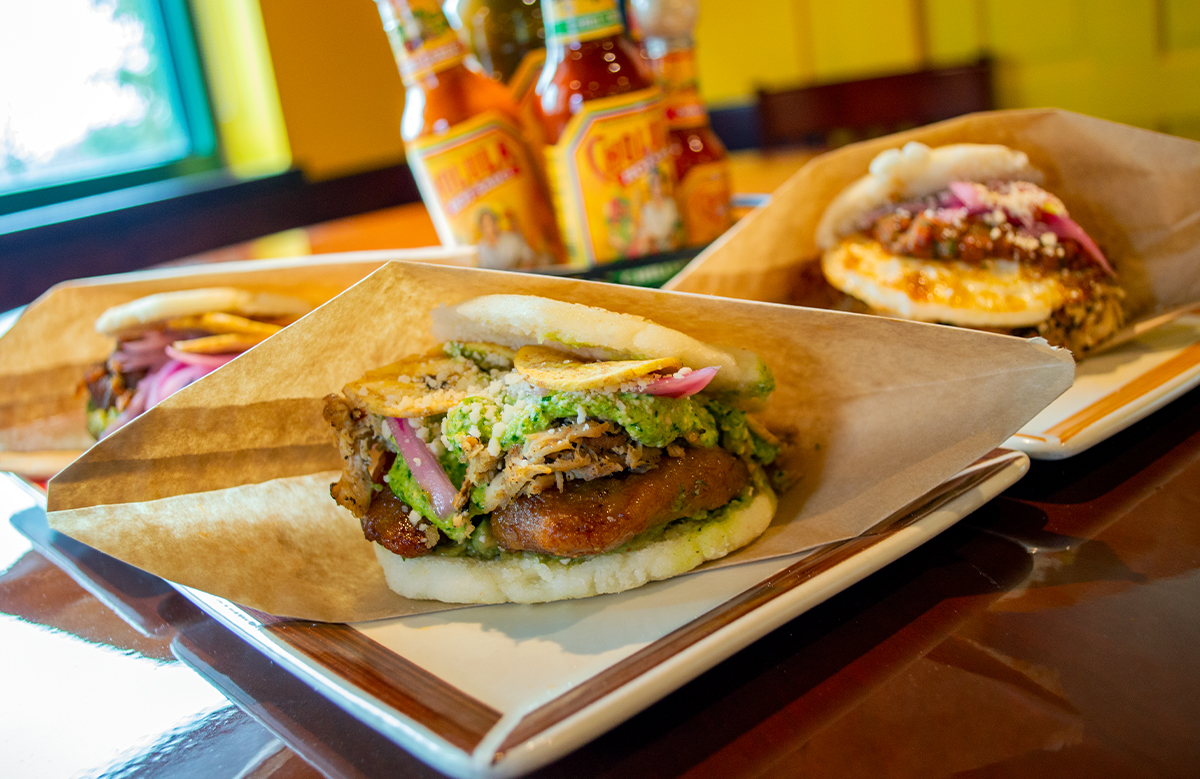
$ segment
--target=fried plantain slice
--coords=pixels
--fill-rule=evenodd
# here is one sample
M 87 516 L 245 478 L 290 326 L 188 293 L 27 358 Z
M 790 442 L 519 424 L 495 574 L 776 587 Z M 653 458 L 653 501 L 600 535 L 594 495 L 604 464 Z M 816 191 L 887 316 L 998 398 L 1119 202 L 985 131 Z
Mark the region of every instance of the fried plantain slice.
M 416 418 L 445 412 L 485 385 L 488 378 L 469 359 L 444 356 L 439 352 L 410 357 L 380 368 L 369 371 L 361 378 L 345 386 L 343 392 L 348 400 L 370 412 L 389 417 Z
M 497 344 L 484 342 L 465 342 L 449 341 L 443 344 L 442 350 L 450 357 L 464 357 L 470 360 L 483 370 L 495 369 L 506 370 L 512 369 L 516 351 L 509 347 Z
M 575 391 L 597 389 L 616 386 L 628 381 L 657 372 L 673 373 L 683 366 L 678 358 L 663 358 L 648 360 L 631 360 L 586 362 L 566 352 L 540 345 L 527 345 L 518 350 L 514 362 L 515 369 L 528 381 L 535 386 L 557 391 Z
M 255 335 L 239 333 L 226 333 L 173 342 L 172 347 L 181 352 L 199 354 L 218 354 L 239 353 L 245 351 L 266 339 L 267 335 Z
M 198 329 L 217 334 L 240 334 L 269 336 L 282 329 L 279 325 L 255 320 L 233 314 L 221 312 L 209 312 L 202 314 L 185 316 L 169 320 L 167 324 L 170 329 L 187 330 Z

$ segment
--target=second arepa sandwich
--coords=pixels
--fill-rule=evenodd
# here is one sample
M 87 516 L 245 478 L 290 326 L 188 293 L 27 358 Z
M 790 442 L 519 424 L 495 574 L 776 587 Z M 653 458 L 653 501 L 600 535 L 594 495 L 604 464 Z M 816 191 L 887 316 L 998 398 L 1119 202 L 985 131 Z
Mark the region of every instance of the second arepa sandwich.
M 1001 145 L 962 143 L 932 148 L 913 141 L 901 148 L 884 151 L 871 162 L 869 172 L 842 191 L 829 205 L 817 226 L 816 241 L 822 252 L 820 267 L 828 283 L 854 301 L 848 308 L 862 307 L 883 315 L 963 326 L 1026 337 L 1040 336 L 1079 355 L 1113 335 L 1125 322 L 1124 293 L 1106 256 L 1080 225 L 1073 221 L 1061 199 L 1042 188 L 1044 177 L 1024 153 Z

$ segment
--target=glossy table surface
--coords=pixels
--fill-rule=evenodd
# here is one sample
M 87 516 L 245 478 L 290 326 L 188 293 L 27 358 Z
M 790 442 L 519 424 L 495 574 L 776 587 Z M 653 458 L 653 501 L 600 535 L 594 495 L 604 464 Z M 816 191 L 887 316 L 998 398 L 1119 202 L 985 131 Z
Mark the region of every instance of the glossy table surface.
M 534 775 L 562 777 L 673 776 L 999 777 L 1196 776 L 1200 769 L 1200 389 L 1090 450 L 1062 463 L 1035 462 L 1025 479 L 937 539 L 765 637 L 605 735 Z M 434 772 L 339 710 L 225 630 L 160 581 L 44 529 L 36 489 L 0 474 L 0 777 L 218 777 L 437 776 Z

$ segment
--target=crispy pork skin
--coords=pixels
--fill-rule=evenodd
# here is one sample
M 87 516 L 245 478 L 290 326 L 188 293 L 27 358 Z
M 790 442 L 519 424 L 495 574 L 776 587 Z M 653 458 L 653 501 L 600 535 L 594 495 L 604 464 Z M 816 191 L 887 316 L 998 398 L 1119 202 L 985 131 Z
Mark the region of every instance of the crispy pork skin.
M 573 557 L 603 553 L 612 550 L 649 528 L 703 511 L 717 509 L 736 497 L 749 480 L 749 470 L 741 459 L 720 448 L 685 448 L 679 457 L 662 457 L 658 467 L 645 473 L 628 473 L 596 480 L 566 482 L 562 491 L 550 489 L 535 495 L 520 496 L 491 514 L 491 529 L 503 549 L 535 551 L 562 557 Z

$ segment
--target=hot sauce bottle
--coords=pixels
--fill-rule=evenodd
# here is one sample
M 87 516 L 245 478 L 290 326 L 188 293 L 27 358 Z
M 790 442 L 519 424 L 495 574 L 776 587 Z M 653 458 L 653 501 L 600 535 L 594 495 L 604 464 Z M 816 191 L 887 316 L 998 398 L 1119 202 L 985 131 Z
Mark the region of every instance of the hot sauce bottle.
M 564 253 L 553 215 L 549 193 L 522 132 L 518 109 L 506 87 L 467 66 L 467 52 L 435 0 L 376 0 L 407 90 L 401 126 L 408 162 L 443 245 L 477 245 L 480 266 L 496 268 L 530 268 L 563 261 Z
M 546 143 L 546 166 L 570 263 L 585 266 L 676 249 L 682 244 L 683 226 L 674 196 L 675 172 L 661 91 L 639 61 L 639 54 L 625 38 L 615 0 L 542 0 L 547 39 L 547 59 L 536 88 L 537 106 Z
M 545 62 L 545 36 L 540 0 L 448 0 L 444 6 L 448 19 L 487 75 L 508 86 L 521 116 L 523 132 L 535 156 L 536 164 L 542 166 L 542 131 L 536 112 L 534 87 Z
M 721 235 L 733 223 L 730 207 L 731 189 L 726 149 L 711 128 L 707 111 L 699 95 L 693 33 L 698 12 L 697 0 L 630 0 L 629 11 L 640 29 L 645 56 L 664 91 L 678 186 L 676 194 L 686 230 L 686 244 L 691 245 L 707 244 Z

